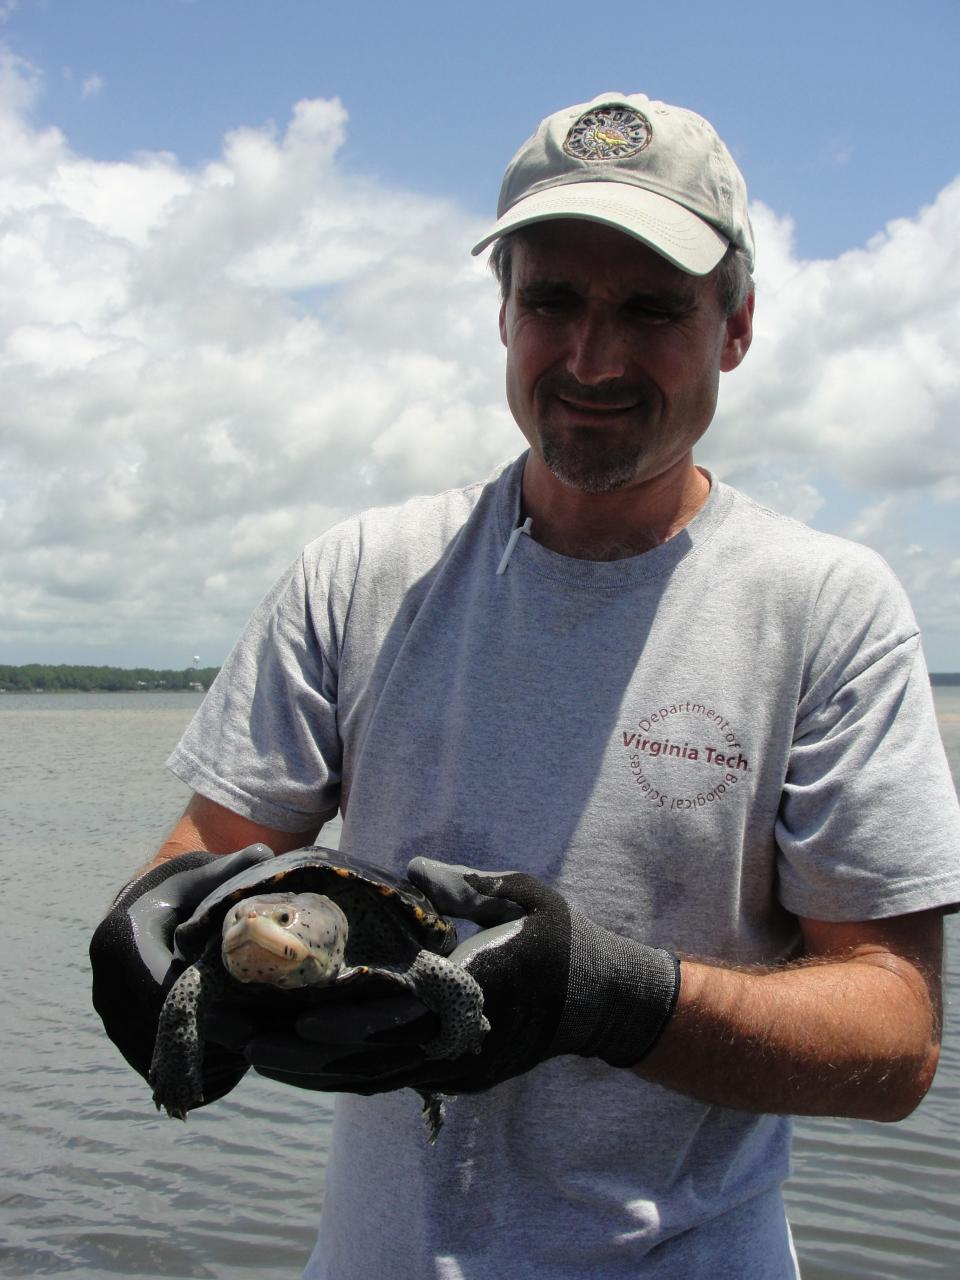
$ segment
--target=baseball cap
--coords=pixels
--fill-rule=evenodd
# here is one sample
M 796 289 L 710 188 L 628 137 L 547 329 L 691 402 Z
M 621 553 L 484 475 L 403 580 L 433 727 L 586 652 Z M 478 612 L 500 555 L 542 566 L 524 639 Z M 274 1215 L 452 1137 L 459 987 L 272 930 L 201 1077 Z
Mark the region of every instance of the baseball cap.
M 497 222 L 471 250 L 475 255 L 508 231 L 539 222 L 560 218 L 581 218 L 607 224 L 643 241 L 682 270 L 705 276 L 717 265 L 731 243 L 743 250 L 753 266 L 755 244 L 748 214 L 746 184 L 731 155 L 711 125 L 696 113 L 636 94 L 608 93 L 550 115 L 518 151 L 505 172 L 498 203 Z

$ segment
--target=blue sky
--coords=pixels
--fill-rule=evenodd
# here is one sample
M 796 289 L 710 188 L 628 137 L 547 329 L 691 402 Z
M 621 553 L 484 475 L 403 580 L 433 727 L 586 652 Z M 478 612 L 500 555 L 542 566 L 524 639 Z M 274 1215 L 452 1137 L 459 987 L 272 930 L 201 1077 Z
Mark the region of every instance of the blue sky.
M 489 211 L 506 159 L 544 114 L 608 88 L 642 92 L 694 108 L 709 118 L 733 147 L 755 198 L 798 220 L 798 249 L 806 256 L 832 255 L 861 244 L 891 218 L 912 214 L 956 175 L 959 152 L 953 123 L 958 105 L 956 54 L 960 44 L 960 6 L 952 0 L 832 0 L 800 4 L 679 2 L 600 8 L 571 3 L 398 4 L 315 0 L 19 0 L 6 22 L 7 44 L 45 70 L 47 86 L 35 117 L 61 126 L 79 151 L 110 160 L 141 150 L 171 150 L 188 165 L 217 155 L 224 133 L 242 123 L 282 122 L 298 98 L 339 96 L 350 112 L 351 128 L 342 159 L 352 169 L 456 200 L 482 217 Z M 105 81 L 102 92 L 83 98 L 83 84 L 93 75 Z
M 956 51 L 960 44 L 960 5 L 940 2 L 597 6 L 489 3 L 474 6 L 233 0 L 20 0 L 0 6 L 4 59 L 1 235 L 18 250 L 1 257 L 3 338 L 0 497 L 9 617 L 0 623 L 0 661 L 97 661 L 183 666 L 195 652 L 217 663 L 260 593 L 302 542 L 351 509 L 478 476 L 520 441 L 503 409 L 493 287 L 465 250 L 493 209 L 504 163 L 544 114 L 607 89 L 638 90 L 697 109 L 718 127 L 748 178 L 760 243 L 757 349 L 726 388 L 704 461 L 766 502 L 876 546 L 902 575 L 924 628 L 932 667 L 960 669 L 960 471 L 955 460 L 960 272 Z

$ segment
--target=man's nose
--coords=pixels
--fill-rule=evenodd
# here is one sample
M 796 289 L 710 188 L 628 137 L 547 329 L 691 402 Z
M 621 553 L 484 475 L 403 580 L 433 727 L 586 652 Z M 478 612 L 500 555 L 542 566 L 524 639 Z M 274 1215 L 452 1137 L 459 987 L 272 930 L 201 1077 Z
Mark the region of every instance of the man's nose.
M 595 385 L 624 376 L 626 367 L 626 350 L 623 335 L 617 325 L 602 317 L 593 315 L 581 317 L 572 336 L 566 369 L 583 385 Z

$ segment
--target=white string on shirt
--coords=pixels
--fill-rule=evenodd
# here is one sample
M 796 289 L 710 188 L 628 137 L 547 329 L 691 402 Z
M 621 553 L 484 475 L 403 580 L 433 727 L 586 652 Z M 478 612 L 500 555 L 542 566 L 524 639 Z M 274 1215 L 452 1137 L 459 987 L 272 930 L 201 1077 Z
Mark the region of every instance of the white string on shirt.
M 519 539 L 522 534 L 530 535 L 532 527 L 532 517 L 527 517 L 522 526 L 515 527 L 511 533 L 496 572 L 497 575 L 501 575 L 506 571 L 511 557 Z

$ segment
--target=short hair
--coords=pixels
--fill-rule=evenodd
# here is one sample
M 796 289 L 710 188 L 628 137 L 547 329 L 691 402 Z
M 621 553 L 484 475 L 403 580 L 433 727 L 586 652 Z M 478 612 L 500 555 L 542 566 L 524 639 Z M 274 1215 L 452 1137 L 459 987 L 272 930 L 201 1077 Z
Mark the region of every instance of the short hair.
M 744 305 L 755 287 L 748 256 L 744 250 L 731 243 L 717 267 L 715 273 L 719 298 L 725 315 L 732 316 Z
M 725 315 L 731 316 L 741 308 L 754 288 L 754 284 L 747 255 L 742 249 L 731 243 L 720 262 L 714 270 L 720 302 Z M 490 256 L 489 265 L 498 283 L 501 299 L 505 301 L 509 297 L 512 280 L 512 252 L 514 240 L 522 233 L 522 228 L 504 234 L 495 241 Z

